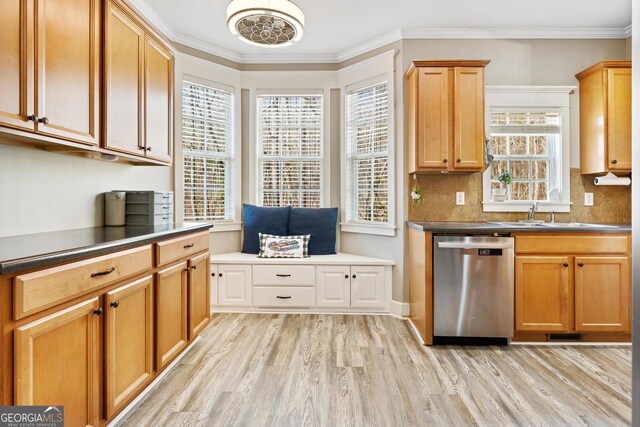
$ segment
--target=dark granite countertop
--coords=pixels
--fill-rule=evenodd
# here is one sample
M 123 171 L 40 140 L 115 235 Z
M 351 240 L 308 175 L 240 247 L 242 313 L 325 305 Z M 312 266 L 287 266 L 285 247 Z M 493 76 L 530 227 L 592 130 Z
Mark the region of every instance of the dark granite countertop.
M 408 221 L 407 225 L 412 228 L 437 233 L 503 233 L 526 232 L 544 232 L 548 233 L 567 232 L 576 233 L 587 232 L 610 233 L 631 233 L 631 225 L 623 224 L 590 224 L 593 226 L 578 226 L 577 223 L 558 223 L 554 226 L 542 225 L 535 225 L 524 223 L 523 225 L 509 224 L 501 222 L 419 222 Z
M 193 223 L 189 224 L 175 223 L 170 225 L 154 226 L 139 226 L 99 227 L 67 230 L 5 237 L 0 237 L 0 275 L 12 274 L 36 268 L 41 268 L 86 257 L 99 255 L 124 249 L 157 240 L 188 233 L 207 230 L 212 227 L 213 223 Z

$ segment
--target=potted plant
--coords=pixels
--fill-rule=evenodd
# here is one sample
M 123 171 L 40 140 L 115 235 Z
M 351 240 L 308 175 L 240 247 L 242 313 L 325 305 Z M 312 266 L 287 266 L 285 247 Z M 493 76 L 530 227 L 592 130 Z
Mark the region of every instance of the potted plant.
M 416 186 L 415 184 L 411 191 L 410 195 L 411 199 L 411 203 L 414 205 L 418 205 L 421 202 L 423 194 L 421 190 Z
M 512 183 L 512 177 L 511 172 L 507 171 L 502 173 L 498 176 L 498 180 L 501 184 L 501 188 L 492 188 L 492 200 L 498 202 L 502 202 L 506 200 L 507 196 L 507 190 L 508 186 Z

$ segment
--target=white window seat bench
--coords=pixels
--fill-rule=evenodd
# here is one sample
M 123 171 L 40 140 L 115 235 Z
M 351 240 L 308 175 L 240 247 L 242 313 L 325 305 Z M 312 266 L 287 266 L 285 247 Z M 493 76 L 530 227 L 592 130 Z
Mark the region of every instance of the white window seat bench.
M 306 258 L 258 258 L 257 255 L 239 253 L 211 254 L 211 303 L 213 311 L 222 312 L 245 311 L 330 312 L 377 312 L 386 313 L 390 311 L 392 280 L 392 269 L 395 261 L 341 253 L 333 255 L 319 255 Z

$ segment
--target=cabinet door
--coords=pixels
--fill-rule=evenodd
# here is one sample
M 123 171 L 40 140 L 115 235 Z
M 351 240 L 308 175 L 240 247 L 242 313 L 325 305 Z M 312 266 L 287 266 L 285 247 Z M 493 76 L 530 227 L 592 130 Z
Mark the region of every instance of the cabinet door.
M 449 159 L 449 153 L 451 106 L 451 88 L 449 80 L 449 68 L 428 67 L 419 69 L 417 99 L 418 106 L 416 130 L 417 134 L 417 169 L 432 170 L 446 170 Z
M 152 276 L 148 276 L 107 293 L 105 302 L 106 310 L 106 337 L 105 341 L 106 349 L 106 370 L 105 377 L 107 418 L 111 417 L 118 412 L 147 385 L 153 374 L 153 281 Z
M 188 264 L 189 268 L 188 281 L 189 287 L 188 291 L 189 311 L 189 339 L 192 340 L 207 326 L 210 320 L 210 286 L 209 282 L 210 268 L 210 253 L 205 253 L 189 260 Z
M 37 0 L 36 40 L 36 54 L 37 86 L 36 114 L 42 121 L 36 125 L 36 132 L 92 145 L 98 144 L 99 134 L 99 96 L 100 38 L 100 2 L 96 0 L 61 0 L 51 1 Z
M 630 301 L 631 295 L 629 262 L 627 257 L 575 257 L 575 311 L 576 331 L 607 331 L 630 332 Z
M 570 320 L 571 303 L 570 298 L 573 289 L 570 289 L 570 273 L 569 258 L 560 256 L 539 256 L 533 257 L 517 256 L 515 263 L 515 296 L 516 300 L 515 313 L 517 331 L 560 332 L 566 332 L 571 331 L 572 327 Z
M 385 268 L 380 266 L 351 266 L 351 306 L 365 308 L 385 308 Z
M 187 263 L 183 262 L 160 271 L 156 275 L 156 311 L 157 315 L 156 332 L 156 366 L 158 370 L 163 368 L 186 347 L 188 339 L 187 332 Z
M 0 72 L 0 125 L 32 131 L 36 128 L 34 122 L 27 119 L 28 116 L 34 113 L 34 102 L 33 84 L 34 80 L 33 57 L 33 0 L 3 0 L 2 5 L 2 13 L 0 13 Z
M 316 279 L 315 283 L 316 295 L 316 307 L 349 307 L 351 295 L 350 266 L 316 266 Z
M 631 68 L 615 68 L 607 70 L 607 115 L 606 120 L 607 124 L 608 164 L 608 168 L 613 171 L 631 171 Z
M 144 156 L 143 124 L 144 120 L 144 98 L 143 94 L 144 70 L 144 31 L 134 20 L 111 1 L 106 2 L 104 71 L 105 99 L 105 132 L 104 147 L 111 149 Z
M 218 275 L 216 278 L 216 282 L 218 293 L 218 305 L 223 306 L 252 306 L 252 296 L 251 288 L 252 284 L 251 275 L 251 266 L 247 265 L 218 265 Z
M 145 42 L 145 144 L 147 157 L 169 162 L 172 156 L 173 110 L 173 59 L 170 52 L 153 38 L 146 36 Z
M 484 165 L 484 69 L 480 67 L 455 67 L 454 72 L 454 84 L 455 102 L 453 150 L 453 168 L 463 170 L 482 170 Z
M 64 406 L 65 418 L 65 425 L 77 426 L 98 425 L 98 392 L 100 372 L 99 361 L 100 342 L 99 329 L 99 316 L 93 312 L 99 308 L 98 297 L 85 301 L 15 329 L 15 405 L 41 405 Z

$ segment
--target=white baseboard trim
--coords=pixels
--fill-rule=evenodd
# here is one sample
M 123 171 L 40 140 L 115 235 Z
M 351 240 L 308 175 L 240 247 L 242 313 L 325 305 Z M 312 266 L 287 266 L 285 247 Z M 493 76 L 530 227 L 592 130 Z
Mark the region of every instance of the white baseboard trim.
M 146 395 L 152 391 L 155 387 L 167 374 L 170 370 L 174 368 L 187 353 L 192 349 L 194 345 L 202 339 L 199 335 L 192 343 L 165 369 L 128 405 L 113 419 L 105 427 L 115 427 L 140 401 L 144 399 Z
M 392 299 L 390 306 L 390 314 L 395 317 L 400 318 L 405 318 L 409 316 L 410 312 L 410 308 L 409 303 L 405 303 L 393 300 Z

